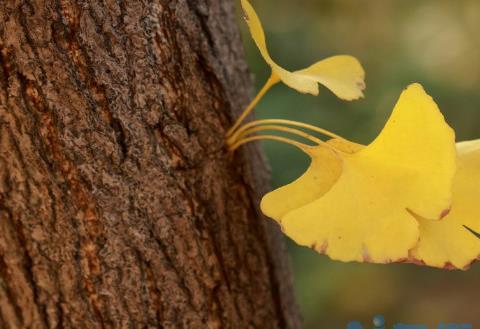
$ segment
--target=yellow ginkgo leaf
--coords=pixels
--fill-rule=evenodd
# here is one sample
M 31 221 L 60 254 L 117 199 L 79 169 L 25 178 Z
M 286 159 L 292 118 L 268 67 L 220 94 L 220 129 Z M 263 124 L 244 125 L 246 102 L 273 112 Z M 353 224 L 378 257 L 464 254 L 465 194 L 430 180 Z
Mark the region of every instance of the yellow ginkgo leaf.
M 262 210 L 280 223 L 284 232 L 299 244 L 309 246 L 328 255 L 333 259 L 345 261 L 364 261 L 383 263 L 407 259 L 409 251 L 416 245 L 419 236 L 418 223 L 408 212 L 420 213 L 426 218 L 437 219 L 443 216 L 450 206 L 451 188 L 455 171 L 456 155 L 453 131 L 446 123 L 437 106 L 419 84 L 413 84 L 403 92 L 385 127 L 377 138 L 369 145 L 365 147 L 338 140 L 313 148 L 303 148 L 312 158 L 312 165 L 306 175 L 291 185 L 267 194 L 262 203 Z M 310 188 L 313 184 L 304 180 L 312 177 L 321 177 L 321 187 L 316 187 L 314 194 L 300 187 Z M 317 149 L 331 147 L 341 159 L 341 165 L 337 165 L 329 153 Z M 315 176 L 313 171 L 323 167 L 335 168 L 332 174 L 319 173 Z M 295 196 L 295 201 L 286 206 L 286 198 L 292 198 L 293 193 L 302 194 L 306 196 Z
M 316 156 L 312 156 L 310 165 L 306 172 L 299 178 L 295 181 L 277 189 L 273 192 L 269 193 L 262 198 L 261 209 L 266 216 L 276 219 L 282 218 L 286 213 L 305 205 L 323 196 L 335 183 L 341 174 L 343 164 L 339 155 L 335 151 L 325 146 L 321 145 L 310 151 Z
M 441 221 L 431 221 L 415 215 L 420 225 L 420 238 L 418 243 L 411 253 L 412 260 L 432 267 L 465 269 L 480 256 L 480 239 L 467 229 L 468 228 L 476 232 L 480 232 L 480 209 L 479 205 L 480 187 L 480 140 L 457 143 L 458 159 L 458 167 L 453 186 L 453 199 L 451 212 Z
M 254 9 L 248 0 L 241 0 L 241 4 L 244 11 L 246 20 L 252 37 L 264 59 L 271 68 L 271 75 L 263 87 L 238 118 L 233 125 L 227 132 L 227 143 L 230 144 L 234 142 L 232 136 L 240 125 L 253 110 L 260 100 L 267 92 L 271 87 L 281 81 L 290 87 L 300 92 L 318 95 L 319 91 L 318 84 L 322 84 L 331 91 L 338 97 L 345 100 L 354 100 L 362 97 L 365 86 L 364 79 L 365 73 L 361 65 L 356 58 L 348 55 L 340 55 L 327 58 L 316 63 L 304 69 L 293 72 L 288 71 L 277 64 L 271 57 L 267 48 L 265 34 L 259 18 Z
M 269 54 L 266 43 L 265 34 L 259 18 L 251 4 L 246 0 L 241 0 L 241 2 L 251 34 L 262 56 L 272 70 L 272 76 L 271 83 L 275 83 L 281 81 L 290 87 L 302 93 L 309 93 L 315 95 L 319 93 L 318 83 L 320 83 L 329 89 L 340 98 L 347 100 L 352 100 L 357 99 L 363 96 L 362 92 L 365 87 L 364 80 L 365 73 L 358 60 L 351 56 L 344 55 L 334 56 L 318 62 L 305 69 L 292 72 L 288 71 L 276 64 Z
M 363 146 L 340 139 L 335 138 L 328 141 L 326 145 L 319 145 L 307 153 L 311 156 L 311 162 L 309 167 L 303 175 L 293 182 L 277 189 L 273 192 L 269 193 L 262 198 L 261 207 L 265 215 L 272 218 L 279 219 L 290 211 L 301 207 L 323 196 L 335 183 L 342 173 L 343 162 L 341 156 L 334 150 L 339 150 L 345 153 L 353 153 L 363 148 Z

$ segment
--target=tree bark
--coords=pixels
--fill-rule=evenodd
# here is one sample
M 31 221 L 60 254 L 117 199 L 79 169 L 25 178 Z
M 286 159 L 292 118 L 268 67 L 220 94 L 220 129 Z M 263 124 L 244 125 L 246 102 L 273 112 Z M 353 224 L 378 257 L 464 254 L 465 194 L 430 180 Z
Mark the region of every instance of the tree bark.
M 261 217 L 257 208 L 259 195 L 265 192 L 267 175 L 261 152 L 253 145 L 234 155 L 225 150 L 224 133 L 246 103 L 251 90 L 251 80 L 244 59 L 232 0 L 50 0 L 4 0 L 0 7 L 0 328 L 299 328 L 299 320 L 291 290 L 291 279 L 283 242 L 277 227 Z

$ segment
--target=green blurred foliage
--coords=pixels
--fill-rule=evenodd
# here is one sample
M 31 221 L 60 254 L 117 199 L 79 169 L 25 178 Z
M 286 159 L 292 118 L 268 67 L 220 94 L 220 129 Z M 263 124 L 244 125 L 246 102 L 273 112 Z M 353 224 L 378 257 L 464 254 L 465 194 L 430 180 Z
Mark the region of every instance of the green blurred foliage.
M 457 140 L 480 138 L 480 0 L 463 1 L 431 0 L 427 1 L 361 0 L 259 0 L 253 2 L 264 24 L 269 48 L 273 58 L 283 66 L 292 70 L 302 68 L 320 59 L 337 54 L 352 54 L 363 63 L 367 74 L 365 99 L 353 102 L 340 101 L 323 87 L 318 97 L 299 94 L 282 85 L 274 87 L 261 102 L 256 111 L 257 118 L 286 118 L 311 123 L 328 129 L 356 142 L 367 143 L 381 130 L 403 88 L 413 82 L 420 82 L 436 101 L 450 124 L 457 131 Z M 345 328 L 347 322 L 354 319 L 362 321 L 370 329 L 372 316 L 378 313 L 385 315 L 389 328 L 394 322 L 424 323 L 435 329 L 438 322 L 470 322 L 479 325 L 480 293 L 480 265 L 474 265 L 468 272 L 436 270 L 407 264 L 386 265 L 346 264 L 332 261 L 290 241 L 289 247 L 293 261 L 297 297 L 304 319 L 306 329 L 331 328 Z M 273 187 L 281 186 L 298 177 L 307 167 L 308 159 L 292 147 L 272 142 L 264 142 L 264 146 L 272 166 Z M 247 55 L 258 89 L 264 83 L 270 71 L 260 56 L 243 24 L 243 35 Z

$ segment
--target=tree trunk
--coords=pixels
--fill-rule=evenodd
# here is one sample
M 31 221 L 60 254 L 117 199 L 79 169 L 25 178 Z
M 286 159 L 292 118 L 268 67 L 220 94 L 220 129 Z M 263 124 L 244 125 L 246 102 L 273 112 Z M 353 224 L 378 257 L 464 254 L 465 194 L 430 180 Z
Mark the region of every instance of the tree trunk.
M 298 328 L 299 321 L 291 291 L 291 281 L 283 243 L 278 228 L 260 216 L 257 207 L 259 194 L 265 192 L 266 171 L 261 153 L 253 146 L 235 155 L 229 154 L 224 145 L 224 133 L 246 102 L 251 88 L 251 80 L 243 56 L 232 0 L 21 0 L 3 0 L 0 7 L 0 328 Z

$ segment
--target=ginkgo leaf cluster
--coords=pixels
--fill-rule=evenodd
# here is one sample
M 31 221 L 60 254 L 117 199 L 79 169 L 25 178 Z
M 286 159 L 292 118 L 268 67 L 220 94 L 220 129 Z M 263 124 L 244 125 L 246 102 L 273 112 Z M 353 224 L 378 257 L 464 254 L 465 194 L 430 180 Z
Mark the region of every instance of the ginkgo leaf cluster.
M 265 139 L 275 140 L 296 146 L 311 158 L 310 166 L 300 178 L 265 195 L 262 200 L 261 209 L 265 214 L 279 223 L 284 233 L 299 244 L 307 246 L 336 260 L 379 263 L 408 262 L 443 268 L 465 269 L 480 256 L 480 239 L 472 233 L 480 231 L 480 212 L 477 201 L 480 190 L 480 140 L 455 144 L 455 133 L 445 120 L 437 105 L 420 84 L 412 84 L 404 90 L 383 129 L 375 140 L 367 146 L 354 143 L 324 129 L 304 123 L 277 119 L 259 120 L 240 125 L 270 87 L 280 81 L 303 93 L 318 94 L 318 83 L 322 84 L 343 100 L 353 100 L 362 96 L 364 72 L 358 60 L 350 56 L 335 56 L 316 63 L 306 69 L 290 72 L 275 63 L 268 52 L 262 24 L 248 0 L 241 0 L 251 34 L 262 56 L 271 68 L 272 74 L 264 87 L 227 134 L 227 144 L 232 151 L 248 142 Z M 262 131 L 283 132 L 308 140 L 309 144 L 274 134 L 255 134 Z M 322 134 L 330 139 L 325 141 L 303 130 Z

